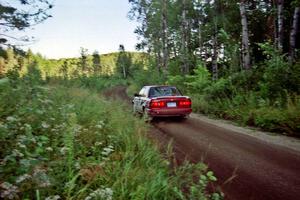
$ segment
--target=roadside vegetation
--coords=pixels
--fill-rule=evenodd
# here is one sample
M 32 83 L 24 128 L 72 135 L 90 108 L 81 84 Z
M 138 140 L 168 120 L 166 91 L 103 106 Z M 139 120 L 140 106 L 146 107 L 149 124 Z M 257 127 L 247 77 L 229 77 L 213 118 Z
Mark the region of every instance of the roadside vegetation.
M 144 122 L 134 117 L 123 102 L 107 100 L 102 97 L 97 90 L 103 90 L 108 84 L 105 78 L 89 79 L 87 84 L 87 78 L 68 80 L 62 80 L 54 79 L 48 82 L 42 78 L 40 71 L 35 65 L 28 66 L 28 73 L 20 77 L 17 70 L 9 71 L 4 78 L 0 79 L 0 178 L 0 199 L 107 199 L 223 199 L 220 193 L 209 193 L 207 187 L 217 180 L 203 163 L 195 164 L 186 163 L 175 168 L 171 168 L 173 160 L 171 150 L 163 157 L 156 147 L 146 138 L 147 127 Z M 110 85 L 121 84 L 110 80 Z

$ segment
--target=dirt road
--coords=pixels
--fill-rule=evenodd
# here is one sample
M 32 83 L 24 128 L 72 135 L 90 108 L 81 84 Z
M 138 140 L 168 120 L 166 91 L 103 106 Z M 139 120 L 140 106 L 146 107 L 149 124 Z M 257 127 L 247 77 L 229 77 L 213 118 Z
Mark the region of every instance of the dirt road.
M 173 139 L 174 148 L 178 159 L 187 159 L 193 162 L 198 162 L 203 161 L 213 170 L 218 178 L 218 182 L 226 196 L 225 199 L 236 200 L 292 200 L 300 199 L 300 151 L 296 150 L 299 147 L 300 141 L 296 139 L 288 139 L 282 136 L 268 136 L 268 138 L 257 136 L 253 136 L 240 130 L 239 131 L 220 125 L 220 121 L 209 120 L 204 120 L 194 115 L 186 121 L 182 121 L 171 119 L 165 119 L 155 120 L 152 124 L 153 128 L 150 134 L 160 142 L 166 144 Z M 123 99 L 126 95 L 125 88 L 119 89 L 118 93 Z M 279 143 L 275 141 L 285 140 L 288 142 Z M 272 137 L 278 138 L 274 141 Z
M 155 136 L 159 141 L 162 136 L 165 138 L 173 139 L 176 151 L 180 152 L 180 154 L 193 162 L 197 162 L 202 161 L 210 166 L 208 167 L 213 170 L 218 178 L 227 199 L 242 200 L 249 199 L 258 200 L 266 200 L 271 199 L 278 200 L 299 199 L 300 193 L 300 153 L 294 150 L 260 140 L 260 139 L 219 127 L 207 122 L 202 121 L 195 117 L 192 117 L 184 122 L 176 120 L 158 120 L 152 124 L 160 131 Z

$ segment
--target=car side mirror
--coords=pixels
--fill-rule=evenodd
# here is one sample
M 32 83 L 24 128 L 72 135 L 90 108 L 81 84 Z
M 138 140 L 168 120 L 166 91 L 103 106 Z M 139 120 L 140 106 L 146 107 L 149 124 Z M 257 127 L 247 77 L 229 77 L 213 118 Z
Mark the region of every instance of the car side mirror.
M 137 93 L 134 93 L 134 97 L 139 97 L 141 96 Z

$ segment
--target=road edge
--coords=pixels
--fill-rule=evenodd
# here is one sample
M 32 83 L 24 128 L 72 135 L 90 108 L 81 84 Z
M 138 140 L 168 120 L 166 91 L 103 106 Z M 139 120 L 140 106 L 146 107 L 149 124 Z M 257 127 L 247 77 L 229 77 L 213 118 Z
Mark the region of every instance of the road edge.
M 292 137 L 274 133 L 261 131 L 254 128 L 248 127 L 241 127 L 234 124 L 232 122 L 219 119 L 212 119 L 204 115 L 197 113 L 191 113 L 190 117 L 196 119 L 200 120 L 218 127 L 227 129 L 235 132 L 241 134 L 247 135 L 264 141 L 265 142 L 272 144 L 277 145 L 294 150 L 295 151 L 300 152 L 300 139 Z

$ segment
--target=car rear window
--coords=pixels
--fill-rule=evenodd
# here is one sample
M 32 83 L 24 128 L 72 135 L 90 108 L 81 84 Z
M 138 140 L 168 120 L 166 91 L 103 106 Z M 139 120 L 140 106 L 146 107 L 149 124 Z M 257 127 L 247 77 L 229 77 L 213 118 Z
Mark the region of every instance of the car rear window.
M 161 86 L 159 87 L 154 87 L 150 88 L 149 93 L 149 97 L 153 97 L 168 96 L 182 96 L 178 89 L 175 87 L 171 87 Z

